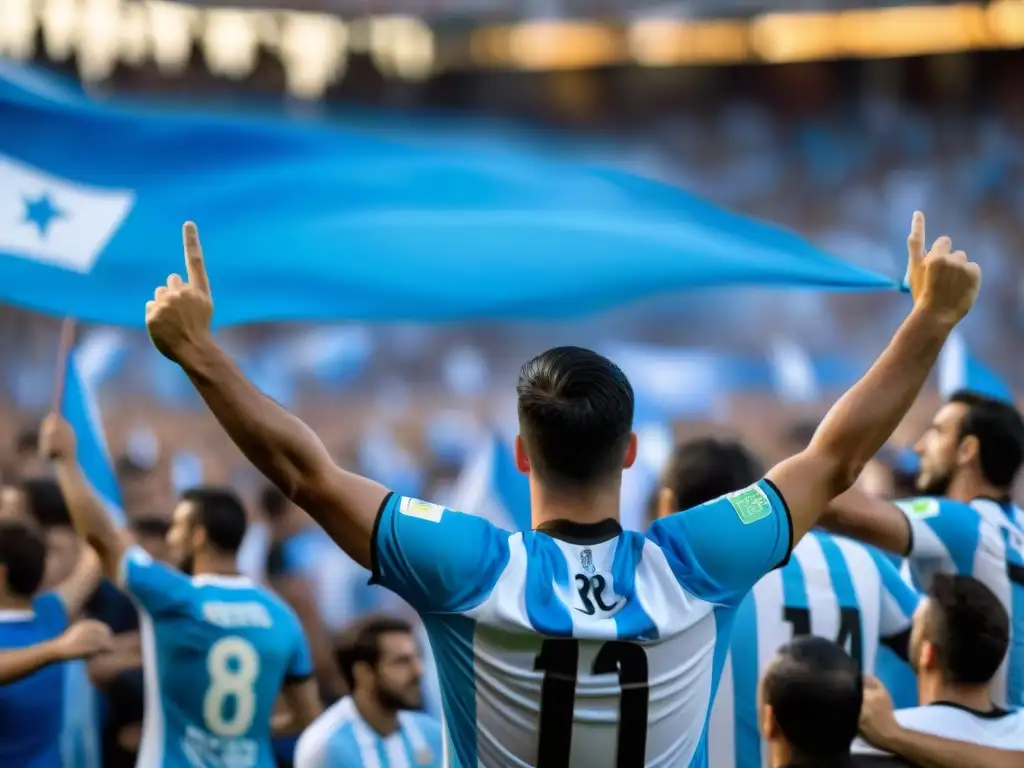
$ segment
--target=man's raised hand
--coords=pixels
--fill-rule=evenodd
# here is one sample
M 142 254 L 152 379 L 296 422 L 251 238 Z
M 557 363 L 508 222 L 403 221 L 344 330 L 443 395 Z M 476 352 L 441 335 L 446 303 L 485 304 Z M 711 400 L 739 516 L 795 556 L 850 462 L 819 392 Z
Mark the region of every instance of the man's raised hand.
M 175 362 L 181 362 L 182 355 L 209 336 L 213 307 L 212 298 L 197 229 L 194 223 L 186 222 L 183 228 L 183 236 L 186 266 L 187 282 L 183 282 L 178 274 L 170 275 L 165 284 L 155 289 L 154 298 L 146 304 L 146 327 L 154 346 L 165 356 Z
M 908 281 L 916 307 L 930 314 L 942 324 L 952 329 L 970 310 L 977 296 L 981 280 L 980 266 L 969 261 L 964 251 L 953 251 L 950 238 L 945 236 L 938 238 L 928 253 L 924 252 L 925 234 L 925 221 L 922 212 L 914 212 L 911 231 L 908 240 Z
M 51 413 L 44 418 L 39 432 L 39 452 L 42 458 L 59 462 L 70 460 L 74 460 L 76 453 L 76 436 L 69 423 L 59 414 Z

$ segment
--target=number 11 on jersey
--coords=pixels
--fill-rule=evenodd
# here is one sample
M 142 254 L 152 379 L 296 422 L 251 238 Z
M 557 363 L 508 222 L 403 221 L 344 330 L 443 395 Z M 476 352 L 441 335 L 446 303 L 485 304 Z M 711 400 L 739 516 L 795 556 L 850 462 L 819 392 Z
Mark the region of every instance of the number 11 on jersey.
M 544 672 L 541 694 L 537 768 L 564 768 L 569 765 L 572 748 L 572 735 L 580 650 L 580 641 L 568 639 L 549 639 L 544 641 L 534 664 L 535 670 Z M 602 643 L 590 672 L 595 675 L 618 674 L 622 690 L 619 709 L 616 768 L 642 768 L 645 762 L 649 696 L 647 655 L 643 647 L 635 643 L 616 641 Z

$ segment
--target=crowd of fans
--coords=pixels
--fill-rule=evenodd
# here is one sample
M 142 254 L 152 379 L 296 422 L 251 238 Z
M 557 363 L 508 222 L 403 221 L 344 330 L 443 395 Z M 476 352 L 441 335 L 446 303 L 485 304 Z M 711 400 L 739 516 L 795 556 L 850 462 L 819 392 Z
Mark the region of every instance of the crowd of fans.
M 512 83 L 501 98 L 529 105 L 549 122 L 543 134 L 517 127 L 498 138 L 606 160 L 681 184 L 711 199 L 801 231 L 829 251 L 891 275 L 899 268 L 908 209 L 923 208 L 982 264 L 987 288 L 966 330 L 976 349 L 989 360 L 1011 361 L 1024 320 L 1024 271 L 1016 251 L 1024 218 L 1024 87 L 1014 59 L 961 62 L 929 73 L 919 102 L 903 99 L 899 80 L 914 79 L 915 66 L 878 63 L 858 69 L 813 65 L 751 75 L 756 84 L 739 84 L 735 72 L 711 74 L 695 87 L 671 85 L 651 73 L 552 76 L 549 80 Z M 349 353 L 332 376 L 296 375 L 286 383 L 288 404 L 317 430 L 340 463 L 376 477 L 386 472 L 398 492 L 444 501 L 480 437 L 491 425 L 508 422 L 512 365 L 565 337 L 588 344 L 638 337 L 665 345 L 760 349 L 777 336 L 797 336 L 814 352 L 859 359 L 878 348 L 907 308 L 902 296 L 838 296 L 739 291 L 663 302 L 585 323 L 519 328 L 345 328 Z M 402 707 L 438 708 L 428 650 L 412 610 L 384 589 L 366 585 L 368 573 L 343 555 L 305 513 L 257 476 L 213 420 L 156 359 L 143 336 L 121 338 L 125 358 L 100 389 L 101 409 L 132 536 L 155 560 L 166 560 L 171 514 L 183 489 L 206 484 L 237 490 L 250 523 L 241 563 L 293 607 L 308 638 L 320 694 L 328 704 L 352 693 L 363 714 L 387 719 Z M 0 312 L 0 352 L 10 395 L 0 400 L 0 433 L 13 438 L 0 448 L 4 514 L 19 516 L 44 535 L 46 552 L 42 592 L 79 580 L 84 556 L 60 493 L 39 453 L 38 423 L 49 402 L 59 334 L 56 322 L 4 307 Z M 858 729 L 859 699 L 874 700 L 850 658 L 825 641 L 806 638 L 784 648 L 765 675 L 762 733 L 776 766 L 800 755 L 847 751 Z M 76 625 L 62 641 L 66 657 L 91 656 L 87 676 L 103 696 L 105 766 L 134 765 L 144 710 L 138 615 L 129 601 L 106 581 L 90 593 L 84 612 L 109 628 L 110 638 L 94 625 Z M 933 701 L 942 701 L 949 684 L 967 679 L 987 699 L 994 643 L 1007 634 L 1005 613 L 971 581 L 936 581 L 915 642 L 933 645 Z M 771 462 L 801 448 L 829 398 L 785 406 L 766 390 L 733 393 L 725 410 L 669 420 L 674 443 L 700 435 L 729 436 Z M 408 99 L 419 104 L 492 109 L 484 76 L 427 85 Z M 861 479 L 874 493 L 888 498 L 911 495 L 910 471 L 893 454 L 870 465 Z M 227 333 L 240 358 L 285 348 L 296 339 L 296 329 L 265 327 Z M 893 440 L 906 446 L 926 429 L 939 400 L 929 391 Z M 684 508 L 751 482 L 757 476 L 724 478 L 725 488 L 672 488 Z M 631 104 L 630 90 L 670 95 L 652 117 Z M 833 714 L 832 729 L 808 732 L 799 724 L 808 707 Z M 218 91 L 204 73 L 192 69 L 179 87 L 194 96 Z M 113 85 L 126 92 L 153 87 L 145 73 L 120 74 Z M 352 749 L 348 742 L 331 742 L 338 728 L 310 737 L 308 750 Z M 963 83 L 986 77 L 984 98 L 966 98 Z M 426 752 L 439 753 L 432 725 L 420 723 Z M 354 76 L 369 101 L 391 99 Z M 1023 368 L 1008 365 L 1000 373 L 1019 384 Z M 154 396 L 149 382 L 167 380 L 167 389 Z M 336 724 L 345 722 L 345 709 L 335 709 Z M 424 701 L 415 700 L 423 677 Z M 385 683 L 377 677 L 391 663 Z

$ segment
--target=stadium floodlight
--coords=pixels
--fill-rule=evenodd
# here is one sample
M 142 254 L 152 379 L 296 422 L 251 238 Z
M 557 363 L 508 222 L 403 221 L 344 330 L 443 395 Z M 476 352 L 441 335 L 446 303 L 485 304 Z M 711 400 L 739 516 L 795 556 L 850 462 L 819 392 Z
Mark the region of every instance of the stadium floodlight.
M 163 0 L 146 0 L 145 4 L 148 14 L 153 56 L 156 63 L 161 72 L 168 75 L 181 73 L 186 67 L 191 57 L 194 37 L 200 18 L 200 11 L 190 6 Z
M 79 73 L 84 81 L 97 81 L 109 77 L 120 57 L 122 9 L 120 0 L 89 0 L 81 7 L 75 31 L 76 35 L 75 46 Z
M 21 59 L 29 59 L 35 54 L 36 19 L 31 6 L 31 0 L 7 0 L 0 4 L 0 54 L 6 55 Z
M 278 48 L 278 54 L 284 65 L 289 91 L 300 98 L 313 99 L 322 96 L 326 88 L 338 81 L 347 69 L 347 57 L 349 37 L 348 27 L 338 18 L 325 14 L 288 13 L 282 22 Z
M 73 52 L 77 37 L 79 20 L 79 9 L 75 0 L 46 0 L 39 11 L 39 24 L 42 31 L 45 51 L 48 58 L 54 61 L 66 61 Z
M 215 9 L 207 12 L 204 17 L 204 27 L 202 35 L 202 46 L 205 60 L 212 73 L 234 79 L 241 79 L 252 73 L 256 65 L 258 49 L 257 27 L 250 12 L 222 9 Z

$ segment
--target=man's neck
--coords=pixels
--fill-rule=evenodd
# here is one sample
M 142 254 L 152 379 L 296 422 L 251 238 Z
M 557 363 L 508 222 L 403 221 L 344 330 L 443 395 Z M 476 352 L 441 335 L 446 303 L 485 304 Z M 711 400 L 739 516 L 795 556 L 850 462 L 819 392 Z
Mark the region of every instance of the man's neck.
M 990 685 L 970 686 L 947 684 L 938 679 L 929 677 L 919 677 L 919 699 L 922 705 L 930 705 L 936 703 L 945 702 L 957 705 L 976 712 L 990 712 L 993 708 Z
M 384 708 L 380 703 L 378 698 L 372 692 L 364 690 L 357 690 L 351 695 L 356 708 L 363 720 L 382 737 L 388 737 L 399 729 L 398 715 L 397 711 Z
M 980 498 L 1002 499 L 1009 495 L 1005 489 L 1000 489 L 987 482 L 975 472 L 958 472 L 952 479 L 946 495 L 952 499 L 966 504 Z
M 619 521 L 621 497 L 621 477 L 604 485 L 576 493 L 571 491 L 553 491 L 543 486 L 531 475 L 530 479 L 531 499 L 531 517 L 533 529 L 555 520 L 566 520 L 583 524 L 596 523 L 609 518 Z
M 236 556 L 218 553 L 198 553 L 193 560 L 193 576 L 208 575 L 235 576 L 239 575 Z

